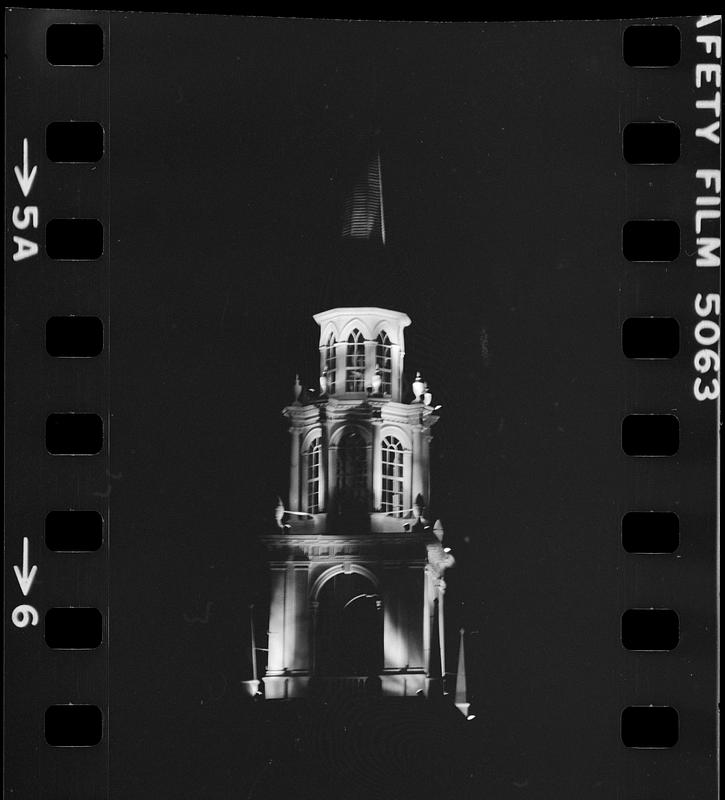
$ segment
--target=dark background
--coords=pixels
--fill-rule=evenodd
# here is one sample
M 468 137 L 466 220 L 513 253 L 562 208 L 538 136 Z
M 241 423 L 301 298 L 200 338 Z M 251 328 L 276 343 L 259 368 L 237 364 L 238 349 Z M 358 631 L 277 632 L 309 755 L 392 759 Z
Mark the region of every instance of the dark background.
M 229 754 L 255 735 L 236 714 L 240 680 L 250 677 L 246 603 L 263 600 L 264 572 L 253 539 L 269 523 L 276 495 L 288 491 L 288 434 L 280 411 L 290 400 L 295 372 L 309 385 L 317 384 L 317 328 L 311 314 L 338 305 L 380 305 L 408 312 L 406 372 L 422 369 L 442 410 L 435 438 L 432 505 L 444 523 L 459 563 L 449 582 L 452 627 L 463 621 L 469 632 L 469 683 L 480 725 L 482 792 L 494 797 L 611 797 L 628 764 L 617 735 L 623 675 L 636 668 L 619 643 L 619 608 L 624 608 L 619 520 L 626 504 L 619 430 L 626 379 L 619 338 L 623 280 L 634 268 L 619 256 L 620 227 L 627 214 L 627 169 L 621 157 L 620 124 L 640 77 L 621 63 L 619 23 L 466 26 L 129 17 L 113 20 L 110 152 L 112 171 L 112 472 L 124 475 L 113 488 L 112 519 L 116 571 L 126 573 L 112 593 L 115 726 L 134 725 L 134 744 L 111 747 L 112 775 L 131 797 L 158 784 L 169 797 L 167 778 L 196 784 L 203 761 L 205 796 L 228 796 Z M 370 131 L 379 131 L 388 242 L 384 250 L 339 240 L 345 171 Z M 659 207 L 674 201 L 675 187 L 661 181 Z M 145 606 L 144 624 L 113 609 Z M 686 86 L 687 77 L 676 70 L 669 86 Z M 666 95 L 662 72 L 651 90 Z M 643 691 L 631 700 L 667 700 Z
M 458 563 L 449 580 L 450 629 L 467 626 L 469 689 L 475 712 L 471 796 L 502 798 L 701 797 L 712 776 L 712 652 L 704 643 L 712 626 L 713 407 L 691 401 L 692 297 L 707 288 L 685 255 L 671 265 L 632 265 L 621 259 L 620 228 L 626 219 L 661 215 L 681 220 L 684 253 L 694 251 L 689 227 L 696 166 L 707 165 L 692 139 L 694 22 L 683 23 L 683 61 L 671 70 L 631 70 L 621 61 L 622 22 L 452 25 L 251 20 L 116 13 L 108 18 L 108 214 L 110 402 L 107 543 L 111 573 L 106 653 L 109 662 L 108 785 L 112 797 L 246 797 L 260 735 L 242 701 L 241 681 L 251 677 L 247 603 L 263 608 L 266 578 L 255 536 L 269 526 L 276 497 L 287 493 L 289 441 L 282 409 L 291 399 L 295 372 L 307 385 L 316 385 L 318 329 L 311 314 L 339 305 L 379 305 L 407 312 L 413 321 L 406 333 L 406 374 L 421 368 L 442 408 L 434 444 L 432 508 L 442 519 Z M 381 249 L 339 239 L 347 170 L 371 133 L 380 144 L 388 244 Z M 666 170 L 626 166 L 621 156 L 621 126 L 655 118 L 684 119 L 682 160 Z M 676 411 L 684 434 L 678 457 L 652 461 L 625 458 L 619 442 L 621 419 L 629 411 Z M 634 364 L 621 354 L 620 327 L 629 315 L 674 314 L 682 321 L 682 354 L 670 363 Z M 624 705 L 674 703 L 684 719 L 676 751 L 626 751 L 620 742 L 619 717 Z M 627 607 L 678 607 L 684 636 L 675 654 L 629 653 L 619 642 L 619 617 Z M 631 556 L 619 544 L 622 514 L 650 508 L 680 512 L 683 545 L 673 556 Z

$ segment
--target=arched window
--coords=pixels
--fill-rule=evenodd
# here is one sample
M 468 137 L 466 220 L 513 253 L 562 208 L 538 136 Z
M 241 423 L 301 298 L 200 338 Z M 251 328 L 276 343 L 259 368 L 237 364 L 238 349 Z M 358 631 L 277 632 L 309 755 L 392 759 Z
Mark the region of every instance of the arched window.
M 310 444 L 304 455 L 304 470 L 306 490 L 306 512 L 312 514 L 320 513 L 320 472 L 321 450 L 321 439 L 315 438 Z
M 360 433 L 354 430 L 348 430 L 343 434 L 338 445 L 337 462 L 337 491 L 341 509 L 343 511 L 364 508 L 367 504 L 368 490 L 367 450 L 365 441 Z
M 325 367 L 327 375 L 327 395 L 334 394 L 335 390 L 336 372 L 336 343 L 334 334 L 330 333 L 325 346 L 324 353 Z
M 362 333 L 357 328 L 350 333 L 347 342 L 346 361 L 345 392 L 364 392 L 365 361 L 365 345 Z
M 381 378 L 381 390 L 382 394 L 390 394 L 392 390 L 392 371 L 391 348 L 391 342 L 386 332 L 382 330 L 376 341 L 376 364 L 379 369 Z
M 382 480 L 381 509 L 386 512 L 395 512 L 403 510 L 404 482 L 403 446 L 399 440 L 392 436 L 388 436 L 383 439 L 382 446 Z

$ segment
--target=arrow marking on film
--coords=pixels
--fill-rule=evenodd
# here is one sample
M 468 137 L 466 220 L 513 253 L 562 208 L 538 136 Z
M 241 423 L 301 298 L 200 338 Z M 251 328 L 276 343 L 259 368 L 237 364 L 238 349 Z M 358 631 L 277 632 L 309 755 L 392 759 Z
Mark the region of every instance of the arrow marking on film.
M 35 179 L 37 171 L 37 165 L 32 167 L 29 171 L 29 151 L 28 138 L 23 138 L 23 166 L 22 173 L 18 165 L 13 168 L 20 187 L 23 193 L 24 197 L 27 197 L 31 189 Z
M 27 596 L 31 588 L 36 575 L 38 567 L 34 565 L 29 569 L 29 541 L 27 537 L 23 537 L 23 558 L 22 571 L 15 564 L 13 568 L 22 592 L 24 596 Z

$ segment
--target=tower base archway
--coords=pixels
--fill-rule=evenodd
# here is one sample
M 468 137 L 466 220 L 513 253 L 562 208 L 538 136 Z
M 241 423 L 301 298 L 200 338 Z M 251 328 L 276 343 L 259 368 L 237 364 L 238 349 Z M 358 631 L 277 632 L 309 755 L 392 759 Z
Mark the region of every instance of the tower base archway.
M 383 630 L 380 599 L 375 587 L 365 576 L 353 572 L 333 575 L 321 588 L 317 597 L 317 621 L 314 634 L 314 673 L 316 677 L 340 677 L 365 678 L 378 675 L 382 667 L 383 643 Z

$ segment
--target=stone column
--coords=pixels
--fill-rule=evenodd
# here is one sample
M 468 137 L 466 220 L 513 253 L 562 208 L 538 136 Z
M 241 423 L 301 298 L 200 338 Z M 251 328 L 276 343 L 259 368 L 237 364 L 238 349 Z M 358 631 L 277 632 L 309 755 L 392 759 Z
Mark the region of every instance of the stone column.
M 288 564 L 285 573 L 286 581 L 284 611 L 284 667 L 287 672 L 295 667 L 296 649 L 296 638 L 298 634 L 296 622 L 296 610 L 295 569 L 293 564 Z
M 321 439 L 321 449 L 319 459 L 319 502 L 320 512 L 327 512 L 328 508 L 328 438 L 323 428 Z
M 328 490 L 327 491 L 327 513 L 337 513 L 336 505 L 337 495 L 337 462 L 338 452 L 337 445 L 332 446 L 328 444 L 327 481 Z
M 271 590 L 268 639 L 268 658 L 267 675 L 282 675 L 285 667 L 284 657 L 285 601 L 286 566 L 271 565 L 270 570 Z
M 413 472 L 414 456 L 412 452 L 406 449 L 403 454 L 403 472 L 404 476 L 403 509 L 412 508 L 416 495 L 413 489 L 414 479 L 412 473 Z
M 383 603 L 382 598 L 378 597 L 375 601 L 376 605 L 378 630 L 380 636 L 380 640 L 383 644 L 383 650 L 384 648 L 384 622 Z M 383 668 L 384 652 L 379 652 L 379 659 L 376 667 L 378 672 L 381 672 Z
M 433 437 L 427 428 L 426 430 L 421 433 L 421 438 L 422 452 L 421 457 L 423 480 L 423 495 L 427 503 L 430 501 L 430 444 Z
M 426 493 L 426 487 L 427 483 L 426 479 L 423 446 L 423 438 L 422 427 L 416 424 L 412 426 L 413 449 L 412 458 L 413 462 L 411 491 L 412 501 L 411 506 L 419 494 L 422 494 L 427 504 L 429 499 Z
M 346 370 L 346 358 L 347 346 L 346 342 L 337 342 L 335 346 L 336 375 L 335 394 L 338 395 L 345 392 Z
M 381 425 L 380 420 L 372 420 L 372 475 L 373 497 L 373 510 L 378 510 L 381 508 L 382 496 L 382 465 L 381 442 Z
M 397 565 L 386 565 L 384 569 L 384 585 L 385 589 L 384 602 L 384 669 L 398 670 L 405 666 L 402 662 L 402 638 L 405 634 L 401 629 L 399 587 L 397 579 L 401 568 Z
M 376 364 L 376 341 L 365 341 L 365 368 L 364 389 L 367 393 L 367 389 L 372 386 L 373 377 L 375 372 Z
M 309 644 L 310 630 L 310 617 L 307 599 L 308 589 L 308 563 L 294 564 L 291 576 L 292 580 L 291 594 L 294 598 L 294 607 L 290 609 L 290 617 L 295 629 L 295 634 L 288 663 L 290 669 L 309 673 L 311 660 Z
M 396 402 L 404 402 L 402 395 L 403 354 L 401 348 L 397 343 L 391 346 L 391 399 Z
M 370 513 L 375 508 L 374 503 L 374 494 L 375 488 L 373 464 L 375 456 L 373 441 L 373 437 L 372 435 L 370 443 L 366 445 L 366 457 L 367 479 L 366 513 Z
M 319 346 L 320 361 L 319 362 L 319 373 L 321 376 L 326 366 L 326 360 L 325 356 L 326 352 L 326 343 L 324 343 Z
M 424 572 L 423 611 L 423 649 L 424 665 L 427 673 L 430 669 L 430 644 L 432 620 L 431 617 L 431 582 L 430 567 L 425 565 Z
M 445 692 L 446 672 L 445 645 L 445 627 L 444 604 L 444 600 L 446 584 L 443 578 L 438 578 L 438 628 L 439 638 L 440 660 L 441 674 L 444 690 Z
M 312 624 L 311 627 L 311 641 L 310 645 L 311 659 L 311 674 L 315 675 L 317 671 L 317 659 L 318 629 L 319 603 L 320 601 L 314 600 L 310 602 L 310 611 Z
M 439 601 L 438 597 L 434 596 L 432 603 L 430 618 L 431 631 L 430 642 L 430 661 L 428 667 L 428 689 L 429 695 L 440 695 L 442 692 L 442 680 L 440 676 L 441 659 L 438 651 L 440 639 L 438 627 L 439 617 L 438 611 Z M 437 591 L 434 585 L 434 592 L 437 596 Z
M 301 431 L 297 428 L 293 427 L 289 429 L 291 436 L 290 467 L 290 481 L 289 504 L 289 511 L 300 511 L 300 435 Z

